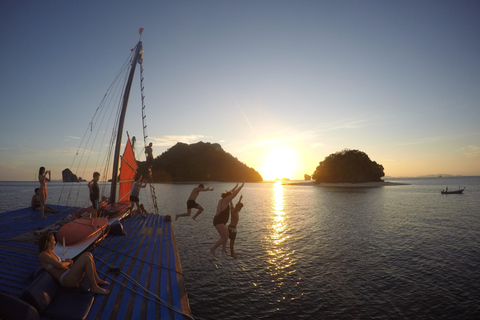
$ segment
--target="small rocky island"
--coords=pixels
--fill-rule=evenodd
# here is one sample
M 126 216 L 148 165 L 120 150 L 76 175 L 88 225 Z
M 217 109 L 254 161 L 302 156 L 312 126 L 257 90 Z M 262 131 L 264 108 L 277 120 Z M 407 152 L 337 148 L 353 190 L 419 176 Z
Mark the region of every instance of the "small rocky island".
M 317 167 L 312 177 L 316 183 L 358 183 L 383 182 L 382 177 L 384 177 L 384 167 L 376 162 L 371 160 L 367 154 L 361 151 L 357 150 L 344 149 L 344 150 L 332 154 L 326 157 Z
M 176 182 L 199 181 L 209 181 L 232 182 L 236 181 L 249 182 L 256 182 L 263 181 L 262 176 L 254 169 L 241 162 L 237 158 L 226 152 L 222 148 L 218 143 L 199 142 L 192 144 L 187 144 L 179 142 L 162 154 L 154 159 L 153 167 L 152 169 L 154 182 Z M 143 175 L 147 174 L 146 162 L 139 162 L 139 170 Z
M 62 171 L 62 181 L 65 182 L 80 182 L 85 181 L 87 180 L 83 180 L 81 177 L 77 177 L 69 168 L 67 168 Z

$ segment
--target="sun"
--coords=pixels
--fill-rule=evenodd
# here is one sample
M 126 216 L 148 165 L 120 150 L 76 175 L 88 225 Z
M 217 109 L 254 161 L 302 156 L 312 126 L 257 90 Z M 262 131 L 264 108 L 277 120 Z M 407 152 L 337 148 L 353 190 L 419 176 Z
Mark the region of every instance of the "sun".
M 287 147 L 276 147 L 266 152 L 263 161 L 260 172 L 264 180 L 273 180 L 286 178 L 291 179 L 293 178 L 293 175 L 298 166 L 297 154 L 293 148 Z

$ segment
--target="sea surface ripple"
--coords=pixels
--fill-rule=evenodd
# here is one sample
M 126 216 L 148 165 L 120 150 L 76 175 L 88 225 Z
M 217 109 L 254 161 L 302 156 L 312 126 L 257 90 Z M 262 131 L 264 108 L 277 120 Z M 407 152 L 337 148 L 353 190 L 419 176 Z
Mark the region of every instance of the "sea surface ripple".
M 217 258 L 211 255 L 209 249 L 219 236 L 212 223 L 216 205 L 222 192 L 232 188 L 234 184 L 212 182 L 208 186 L 216 189 L 211 192 L 202 192 L 196 201 L 206 208 L 195 223 L 190 217 L 183 217 L 174 222 L 174 229 L 190 304 L 195 319 L 480 319 L 480 177 L 444 177 L 439 178 L 389 179 L 406 185 L 371 188 L 350 188 L 291 185 L 283 185 L 276 183 L 248 183 L 242 191 L 245 206 L 241 213 L 235 249 L 240 258 L 235 259 L 217 250 Z M 186 212 L 186 201 L 194 184 L 155 184 L 161 215 L 173 215 Z M 33 190 L 29 184 L 1 182 L 1 212 L 27 206 Z M 53 182 L 49 186 L 49 203 L 54 204 L 62 184 Z M 451 189 L 467 186 L 463 195 L 443 195 L 439 192 L 447 186 Z M 148 188 L 141 191 L 141 201 L 147 203 Z M 88 194 L 83 190 L 84 202 L 88 205 Z

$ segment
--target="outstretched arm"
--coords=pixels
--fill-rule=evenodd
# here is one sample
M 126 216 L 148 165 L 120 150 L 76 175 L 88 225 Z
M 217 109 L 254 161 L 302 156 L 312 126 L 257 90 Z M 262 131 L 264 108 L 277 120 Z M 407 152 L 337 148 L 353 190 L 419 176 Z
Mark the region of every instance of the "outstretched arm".
M 60 268 L 67 268 L 73 264 L 73 261 L 69 259 L 65 259 L 67 260 L 61 262 L 56 259 L 55 259 L 50 256 L 45 252 L 41 252 L 39 255 L 39 259 L 41 263 L 48 264 L 52 265 L 53 267 Z
M 238 188 L 238 182 L 235 187 L 230 191 L 233 192 Z
M 241 187 L 235 188 L 237 187 L 233 188 L 236 190 L 232 191 L 232 194 L 226 197 L 225 196 L 225 200 L 230 201 L 232 201 L 238 194 L 243 187 L 244 185 L 244 183 L 241 183 L 243 184 L 239 186 Z
M 243 197 L 243 195 L 241 195 L 235 207 L 238 206 L 239 202 L 240 204 Z

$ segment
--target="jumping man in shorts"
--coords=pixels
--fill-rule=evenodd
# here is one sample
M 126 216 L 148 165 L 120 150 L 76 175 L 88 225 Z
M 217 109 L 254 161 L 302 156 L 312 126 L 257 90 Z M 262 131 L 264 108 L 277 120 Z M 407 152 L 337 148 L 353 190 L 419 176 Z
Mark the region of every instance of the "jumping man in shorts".
M 180 217 L 186 216 L 190 216 L 191 214 L 191 210 L 194 209 L 198 209 L 197 213 L 192 217 L 192 219 L 198 222 L 196 218 L 199 215 L 204 211 L 204 207 L 203 207 L 195 201 L 201 191 L 212 191 L 215 189 L 213 188 L 205 188 L 203 184 L 199 184 L 199 186 L 193 189 L 188 199 L 187 204 L 187 213 L 180 214 L 176 214 L 176 216 L 175 220 L 176 220 Z

